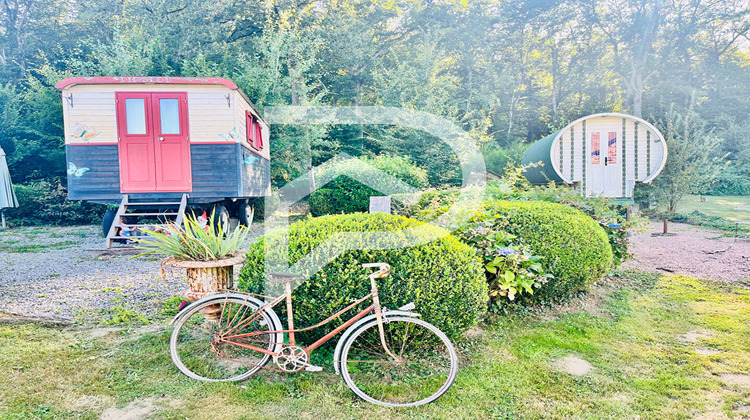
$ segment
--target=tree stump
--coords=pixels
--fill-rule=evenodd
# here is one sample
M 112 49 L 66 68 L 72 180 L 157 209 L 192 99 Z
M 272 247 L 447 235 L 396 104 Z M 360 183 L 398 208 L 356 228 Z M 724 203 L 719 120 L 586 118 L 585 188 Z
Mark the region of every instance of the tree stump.
M 169 258 L 164 261 L 163 265 L 175 267 L 186 268 L 187 281 L 188 287 L 184 294 L 187 299 L 193 302 L 218 293 L 223 290 L 231 289 L 233 286 L 233 266 L 244 262 L 245 256 L 239 256 L 220 260 L 203 262 L 199 261 L 186 261 Z M 210 321 L 218 321 L 220 314 L 220 305 L 211 305 L 200 311 Z

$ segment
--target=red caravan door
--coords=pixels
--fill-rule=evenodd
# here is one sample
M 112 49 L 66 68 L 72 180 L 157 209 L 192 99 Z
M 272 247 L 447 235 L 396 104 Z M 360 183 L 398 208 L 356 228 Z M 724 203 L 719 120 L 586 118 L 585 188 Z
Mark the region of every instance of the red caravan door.
M 191 191 L 191 173 L 190 148 L 188 135 L 187 108 L 187 93 L 151 93 L 154 118 L 155 152 L 156 192 L 184 192 Z
M 121 92 L 116 94 L 117 118 L 119 145 L 121 191 L 125 193 L 140 192 L 154 192 L 156 186 L 153 123 L 150 93 L 139 93 Z
M 122 193 L 168 192 L 186 192 L 192 190 L 191 179 L 190 153 L 188 131 L 186 93 L 155 93 L 117 92 L 116 97 L 119 145 L 121 188 Z

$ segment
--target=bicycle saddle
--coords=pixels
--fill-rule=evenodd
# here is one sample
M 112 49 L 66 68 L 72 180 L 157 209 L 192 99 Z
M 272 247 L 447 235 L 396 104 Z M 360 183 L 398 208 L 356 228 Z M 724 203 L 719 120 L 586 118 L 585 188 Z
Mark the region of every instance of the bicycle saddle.
M 281 284 L 289 283 L 297 281 L 305 280 L 305 277 L 297 274 L 280 272 L 273 272 L 268 274 L 269 279 L 272 283 Z

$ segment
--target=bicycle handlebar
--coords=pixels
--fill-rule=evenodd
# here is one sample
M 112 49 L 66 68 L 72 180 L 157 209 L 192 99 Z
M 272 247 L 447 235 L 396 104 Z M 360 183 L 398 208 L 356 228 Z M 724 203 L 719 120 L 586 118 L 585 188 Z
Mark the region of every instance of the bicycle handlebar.
M 390 270 L 390 265 L 386 263 L 365 263 L 361 265 L 364 268 L 378 268 L 381 270 Z
M 390 265 L 386 263 L 366 263 L 361 266 L 365 268 L 378 268 L 378 271 L 374 272 L 370 274 L 370 278 L 384 278 L 390 274 Z

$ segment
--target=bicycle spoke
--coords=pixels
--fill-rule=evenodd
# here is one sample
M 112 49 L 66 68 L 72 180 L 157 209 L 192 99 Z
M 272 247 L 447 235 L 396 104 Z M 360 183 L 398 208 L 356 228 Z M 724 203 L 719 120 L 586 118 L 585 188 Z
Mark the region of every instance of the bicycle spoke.
M 248 301 L 237 298 L 225 298 L 218 303 L 214 301 L 205 302 L 198 307 L 192 308 L 178 324 L 173 332 L 170 344 L 173 360 L 183 373 L 196 379 L 211 380 L 236 380 L 250 375 L 269 360 L 270 356 L 260 352 L 222 341 L 222 337 L 227 328 L 234 329 L 237 334 L 245 333 L 264 332 L 249 339 L 249 344 L 271 351 L 275 346 L 275 335 L 262 331 L 270 331 L 273 327 L 274 323 L 267 313 L 257 314 L 257 306 Z M 219 318 L 211 321 L 201 312 L 219 314 Z
M 397 360 L 386 353 L 380 340 L 380 333 L 376 322 L 369 324 L 349 338 L 345 346 L 342 367 L 342 375 L 346 383 L 361 397 L 371 402 L 392 406 L 425 404 L 437 398 L 445 392 L 455 378 L 457 363 L 455 352 L 446 337 L 433 326 L 425 322 L 408 318 L 400 318 L 396 321 L 391 320 L 383 325 L 385 342 L 397 356 Z

